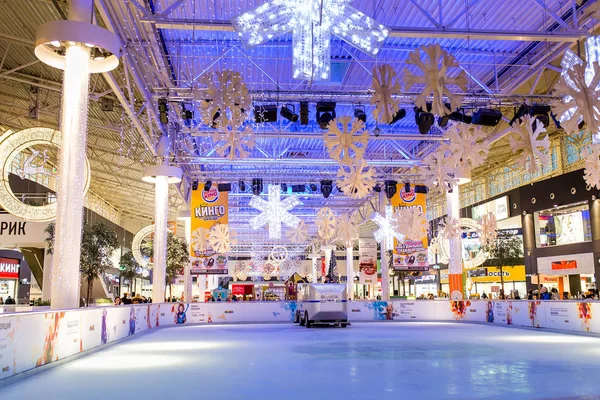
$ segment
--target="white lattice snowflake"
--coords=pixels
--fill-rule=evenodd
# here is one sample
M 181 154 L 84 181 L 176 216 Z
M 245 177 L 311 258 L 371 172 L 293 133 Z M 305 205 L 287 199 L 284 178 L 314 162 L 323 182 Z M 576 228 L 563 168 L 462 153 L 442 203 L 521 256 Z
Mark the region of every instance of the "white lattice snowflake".
M 329 207 L 324 207 L 319 210 L 317 214 L 317 220 L 316 220 L 318 231 L 318 236 L 320 240 L 321 244 L 327 244 L 333 239 L 336 234 L 337 229 L 336 217 L 333 211 Z
M 399 80 L 393 67 L 387 64 L 384 64 L 373 68 L 372 85 L 373 94 L 371 98 L 371 104 L 375 106 L 372 112 L 375 119 L 381 123 L 386 124 L 390 124 L 396 114 L 399 110 L 399 100 L 392 96 L 401 91 Z
M 580 132 L 579 125 L 581 121 L 585 121 L 587 131 L 594 135 L 600 134 L 600 65 L 594 61 L 587 66 L 572 51 L 568 50 L 563 59 L 563 71 L 559 80 L 553 89 L 556 93 L 565 97 L 560 101 L 552 102 L 552 110 L 556 114 L 561 125 L 569 134 L 576 134 Z
M 440 235 L 448 239 L 454 239 L 461 238 L 463 232 L 461 224 L 460 219 L 450 217 L 445 219 L 445 221 L 440 224 Z
M 489 146 L 485 141 L 486 135 L 481 126 L 468 124 L 458 123 L 449 128 L 446 132 L 449 139 L 449 149 L 451 153 L 450 157 L 452 162 L 460 171 L 470 171 L 474 168 L 476 168 L 484 163 L 489 152 Z
M 600 145 L 591 145 L 590 147 L 582 151 L 582 156 L 584 160 L 585 164 L 584 175 L 584 179 L 587 185 L 600 189 Z
M 213 134 L 213 141 L 216 147 L 216 152 L 221 156 L 225 156 L 230 160 L 247 158 L 250 154 L 251 150 L 253 150 L 255 145 L 254 133 L 252 128 L 248 126 L 242 128 L 243 120 L 243 113 L 237 111 L 233 113 L 231 119 L 225 115 L 221 117 L 223 125 L 216 130 Z
M 338 171 L 337 176 L 337 185 L 343 192 L 347 196 L 354 199 L 361 199 L 366 197 L 373 189 L 376 183 L 375 178 L 375 172 L 374 168 L 369 167 L 365 160 L 361 159 L 351 166 L 341 166 Z
M 426 110 L 428 98 L 432 97 L 431 101 L 432 107 L 431 112 L 435 115 L 441 116 L 454 111 L 460 107 L 464 97 L 454 94 L 448 87 L 452 85 L 457 86 L 465 93 L 467 89 L 467 79 L 466 74 L 463 70 L 455 77 L 448 76 L 448 68 L 459 67 L 458 63 L 452 55 L 441 49 L 438 43 L 434 45 L 422 46 L 410 54 L 407 64 L 416 65 L 423 73 L 423 75 L 414 75 L 406 67 L 404 71 L 404 79 L 405 88 L 409 90 L 416 85 L 424 85 L 424 88 L 415 101 L 415 105 L 423 110 Z M 423 63 L 422 58 L 422 51 L 427 56 L 427 60 Z M 444 104 L 449 100 L 452 108 L 448 109 Z
M 392 223 L 395 231 L 403 235 L 405 239 L 422 240 L 427 234 L 428 224 L 425 216 L 418 207 L 409 207 L 405 208 L 401 208 L 395 211 Z
M 427 176 L 423 182 L 429 187 L 430 191 L 440 193 L 445 192 L 458 183 L 458 179 L 456 177 L 458 174 L 458 170 L 454 167 L 455 161 L 448 158 L 450 153 L 448 145 L 442 145 L 436 151 L 429 154 L 423 159 L 423 163 L 427 165 Z
M 202 95 L 203 99 L 199 101 L 199 106 L 201 113 L 202 120 L 207 125 L 212 127 L 215 122 L 219 128 L 224 125 L 223 116 L 242 109 L 246 110 L 250 110 L 251 104 L 251 97 L 240 73 L 229 70 L 225 70 L 203 75 L 199 80 L 208 86 L 206 90 Z M 214 120 L 213 118 L 218 112 L 221 117 Z
M 510 132 L 509 141 L 510 147 L 514 153 L 522 149 L 522 153 L 518 156 L 517 161 L 520 167 L 527 170 L 531 173 L 535 173 L 541 166 L 550 164 L 550 157 L 549 153 L 550 141 L 548 136 L 541 138 L 542 134 L 546 132 L 544 126 L 534 117 L 525 114 L 520 124 L 514 123 Z
M 300 220 L 297 226 L 294 228 L 286 231 L 286 236 L 291 242 L 298 243 L 305 243 L 308 238 L 308 227 L 304 221 Z
M 355 160 L 362 159 L 368 142 L 368 132 L 364 128 L 365 126 L 363 122 L 355 118 L 348 116 L 343 116 L 330 122 L 328 126 L 328 130 L 324 135 L 324 141 L 330 157 L 343 165 L 351 165 Z M 338 124 L 342 125 L 341 130 Z
M 350 214 L 345 214 L 339 217 L 338 234 L 338 238 L 341 243 L 348 248 L 354 247 L 354 243 L 359 237 L 358 225 L 355 220 Z
M 489 245 L 496 239 L 497 235 L 497 223 L 495 215 L 491 211 L 482 215 L 479 222 L 479 226 L 476 231 L 480 239 L 481 244 L 485 246 Z
M 209 233 L 208 240 L 213 250 L 217 253 L 221 254 L 228 253 L 231 249 L 233 231 L 230 230 L 227 224 L 216 224 L 210 229 Z

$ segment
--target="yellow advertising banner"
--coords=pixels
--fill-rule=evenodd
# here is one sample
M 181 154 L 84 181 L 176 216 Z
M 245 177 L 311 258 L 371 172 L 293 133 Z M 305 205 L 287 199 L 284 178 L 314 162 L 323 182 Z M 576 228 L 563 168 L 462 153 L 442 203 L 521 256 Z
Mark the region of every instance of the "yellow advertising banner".
M 217 224 L 228 224 L 228 192 L 224 191 L 220 192 L 216 183 L 213 183 L 212 187 L 207 192 L 202 188 L 202 184 L 197 190 L 192 191 L 191 206 L 191 240 L 190 247 L 191 273 L 195 275 L 206 274 L 227 274 L 227 255 L 215 253 L 207 240 L 208 234 L 211 228 Z
M 421 240 L 407 239 L 403 243 L 399 243 L 396 239 L 394 242 L 393 261 L 393 268 L 398 271 L 428 271 L 429 267 L 427 250 L 428 244 L 427 233 L 425 232 Z M 426 220 L 426 205 L 427 187 L 419 185 L 412 185 L 407 192 L 405 184 L 398 184 L 396 194 L 390 199 L 390 203 L 394 209 L 415 207 L 421 210 L 422 219 Z
M 472 282 L 483 283 L 497 283 L 501 282 L 501 275 L 500 268 L 494 267 L 483 267 L 481 268 L 475 269 L 468 271 L 469 276 Z M 504 266 L 502 269 L 503 278 L 504 282 L 518 282 L 525 281 L 526 277 L 526 273 L 524 264 L 519 266 Z

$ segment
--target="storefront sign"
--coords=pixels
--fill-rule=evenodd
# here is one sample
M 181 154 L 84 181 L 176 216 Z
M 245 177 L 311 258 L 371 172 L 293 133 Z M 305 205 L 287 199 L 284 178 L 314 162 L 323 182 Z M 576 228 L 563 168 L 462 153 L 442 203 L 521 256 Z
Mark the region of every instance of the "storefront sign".
M 477 206 L 472 207 L 472 218 L 476 220 L 480 219 L 482 215 L 490 212 L 494 214 L 497 220 L 505 219 L 509 217 L 509 200 L 508 196 L 505 196 Z
M 428 284 L 437 283 L 437 275 L 431 274 L 427 275 L 425 275 L 415 278 L 415 284 Z
M 0 214 L 0 247 L 30 246 L 35 247 L 44 247 L 47 235 L 44 231 L 48 225 L 48 223 L 42 222 L 35 222 L 27 221 L 9 214 Z
M 228 192 L 219 192 L 217 183 L 213 183 L 211 189 L 207 191 L 203 190 L 202 185 L 198 190 L 192 191 L 191 208 L 191 239 L 190 248 L 191 274 L 195 275 L 206 274 L 227 274 L 227 254 L 217 254 L 210 246 L 206 239 L 207 234 L 212 227 L 217 224 L 228 224 Z
M 429 271 L 428 252 L 427 254 L 428 241 L 426 233 L 421 239 L 408 239 L 401 243 L 394 239 L 393 265 L 394 270 L 411 271 Z M 395 209 L 402 208 L 418 208 L 421 212 L 422 218 L 425 219 L 426 211 L 426 195 L 427 189 L 423 186 L 413 186 L 407 191 L 404 184 L 397 184 L 397 193 L 390 199 L 390 203 Z
M 594 258 L 593 253 L 580 253 L 578 254 L 572 254 L 561 256 L 538 257 L 537 261 L 538 269 L 538 273 L 549 275 L 563 275 L 567 274 L 571 275 L 578 274 L 594 274 Z
M 526 277 L 524 265 L 518 266 L 509 266 L 503 267 L 501 273 L 500 268 L 494 267 L 478 268 L 467 272 L 473 283 L 497 283 L 502 281 L 507 282 L 524 282 Z
M 556 261 L 551 264 L 552 270 L 570 270 L 577 269 L 577 262 L 574 260 L 565 260 L 561 261 Z
M 19 271 L 20 261 L 16 259 L 0 258 L 0 279 L 19 279 Z

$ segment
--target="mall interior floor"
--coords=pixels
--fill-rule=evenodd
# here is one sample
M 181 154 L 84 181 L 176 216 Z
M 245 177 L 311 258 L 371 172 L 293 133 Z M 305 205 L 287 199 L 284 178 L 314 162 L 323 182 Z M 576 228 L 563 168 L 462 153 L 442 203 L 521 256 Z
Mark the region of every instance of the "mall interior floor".
M 295 325 L 229 325 L 183 326 L 160 329 L 16 382 L 0 389 L 0 399 L 116 399 L 120 398 L 149 399 L 386 399 L 412 398 L 429 399 L 574 399 L 600 395 L 600 380 L 597 373 L 600 366 L 600 338 L 492 326 L 449 323 L 392 322 L 388 323 L 356 323 L 347 328 L 319 327 L 309 329 Z

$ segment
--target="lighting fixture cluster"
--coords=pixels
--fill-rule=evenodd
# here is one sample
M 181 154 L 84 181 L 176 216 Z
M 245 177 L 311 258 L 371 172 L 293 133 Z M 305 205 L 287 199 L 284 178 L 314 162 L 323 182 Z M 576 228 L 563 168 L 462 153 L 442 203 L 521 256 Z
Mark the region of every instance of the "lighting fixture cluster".
M 319 80 L 328 80 L 330 76 L 330 46 L 332 34 L 350 43 L 362 51 L 373 56 L 377 55 L 381 46 L 389 34 L 388 29 L 363 13 L 348 5 L 351 0 L 272 0 L 231 20 L 241 39 L 247 46 L 255 46 L 292 31 L 293 49 L 293 75 L 294 79 Z

